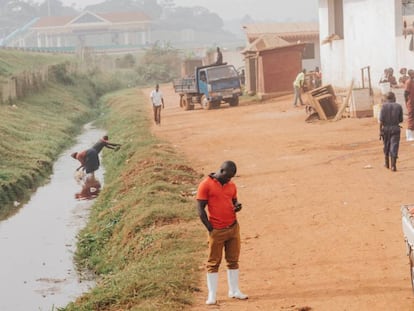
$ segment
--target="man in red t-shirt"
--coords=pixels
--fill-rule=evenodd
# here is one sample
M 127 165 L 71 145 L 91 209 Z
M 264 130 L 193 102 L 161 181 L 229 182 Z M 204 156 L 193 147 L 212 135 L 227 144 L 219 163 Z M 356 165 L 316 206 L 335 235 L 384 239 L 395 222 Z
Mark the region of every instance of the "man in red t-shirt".
M 249 297 L 241 292 L 238 285 L 239 273 L 240 237 L 240 230 L 236 216 L 236 212 L 240 211 L 242 206 L 237 199 L 237 190 L 236 185 L 230 180 L 235 176 L 237 169 L 236 164 L 232 161 L 225 161 L 217 172 L 212 173 L 201 182 L 198 188 L 197 197 L 197 206 L 200 219 L 207 229 L 209 233 L 209 252 L 207 264 L 207 275 L 208 297 L 206 304 L 216 304 L 216 296 L 218 281 L 218 271 L 222 259 L 223 247 L 225 250 L 225 257 L 227 264 L 227 273 L 229 289 L 228 295 L 232 298 L 245 299 Z

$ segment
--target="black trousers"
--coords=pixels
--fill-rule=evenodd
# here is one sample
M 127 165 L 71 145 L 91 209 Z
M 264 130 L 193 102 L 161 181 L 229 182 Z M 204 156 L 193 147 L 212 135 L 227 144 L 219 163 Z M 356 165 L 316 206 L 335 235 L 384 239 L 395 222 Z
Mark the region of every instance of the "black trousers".
M 400 141 L 400 127 L 398 126 L 385 126 L 383 130 L 383 142 L 384 146 L 383 150 L 385 156 L 389 156 L 393 157 L 398 158 L 399 145 Z

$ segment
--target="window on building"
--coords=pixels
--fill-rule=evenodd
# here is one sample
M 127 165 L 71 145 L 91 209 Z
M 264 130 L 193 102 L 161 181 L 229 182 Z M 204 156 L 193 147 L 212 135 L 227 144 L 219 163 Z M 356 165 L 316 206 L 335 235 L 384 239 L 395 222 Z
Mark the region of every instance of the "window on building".
M 305 46 L 304 51 L 302 57 L 302 59 L 314 59 L 315 57 L 315 47 L 314 43 L 307 43 Z

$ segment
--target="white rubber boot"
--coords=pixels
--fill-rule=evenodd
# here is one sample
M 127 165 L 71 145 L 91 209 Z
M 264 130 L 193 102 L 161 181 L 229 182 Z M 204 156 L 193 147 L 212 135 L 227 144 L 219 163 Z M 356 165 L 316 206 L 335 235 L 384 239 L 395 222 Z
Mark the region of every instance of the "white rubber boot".
M 229 290 L 228 295 L 231 298 L 243 299 L 247 299 L 248 297 L 247 295 L 243 294 L 240 290 L 238 285 L 239 277 L 239 270 L 237 269 L 228 269 L 227 272 Z
M 216 303 L 216 297 L 218 282 L 218 273 L 207 273 L 207 279 L 208 295 L 208 299 L 206 300 L 206 304 L 209 305 L 217 304 Z

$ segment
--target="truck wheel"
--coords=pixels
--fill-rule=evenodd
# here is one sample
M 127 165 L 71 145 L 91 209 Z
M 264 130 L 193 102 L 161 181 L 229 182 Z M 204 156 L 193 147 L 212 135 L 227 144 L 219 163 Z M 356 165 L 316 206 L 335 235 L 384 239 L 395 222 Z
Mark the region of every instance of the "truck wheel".
M 192 110 L 194 107 L 194 105 L 192 105 L 189 103 L 187 98 L 186 97 L 182 97 L 181 104 L 181 106 L 184 110 L 189 111 L 187 110 Z
M 201 98 L 201 104 L 203 108 L 204 109 L 209 110 L 213 108 L 213 105 L 211 101 L 210 102 L 204 94 Z
M 239 104 L 239 97 L 236 97 L 229 100 L 229 105 L 233 107 L 236 106 L 240 105 Z
M 411 282 L 413 293 L 414 291 L 414 256 L 413 251 L 410 245 L 409 248 L 409 252 L 408 257 L 409 255 L 410 268 L 410 272 Z

